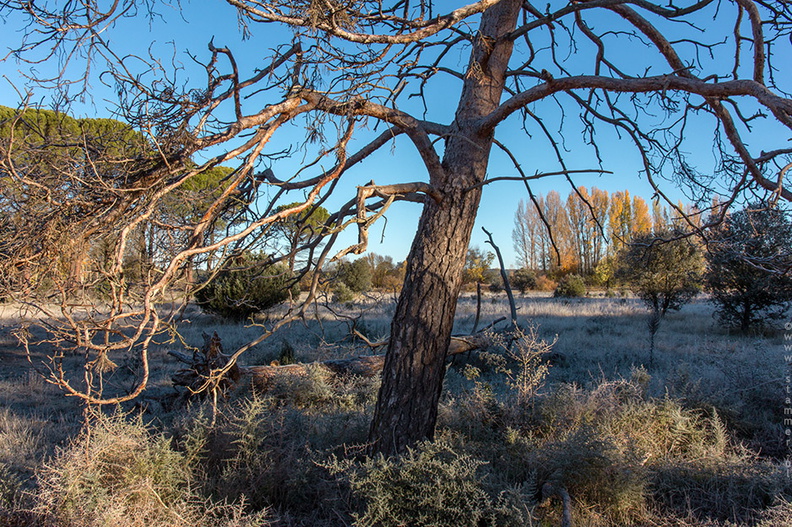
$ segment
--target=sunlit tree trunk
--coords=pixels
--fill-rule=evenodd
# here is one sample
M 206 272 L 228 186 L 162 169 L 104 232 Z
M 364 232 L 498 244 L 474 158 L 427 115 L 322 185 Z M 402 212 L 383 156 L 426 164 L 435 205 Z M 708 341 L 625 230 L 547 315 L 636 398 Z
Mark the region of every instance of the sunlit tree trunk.
M 473 187 L 485 179 L 492 140 L 492 131 L 479 129 L 478 120 L 497 108 L 503 91 L 506 69 L 512 50 L 512 42 L 502 37 L 515 28 L 520 5 L 519 0 L 504 0 L 482 14 L 481 30 L 473 48 L 471 60 L 451 134 L 447 140 L 442 166 L 444 173 L 430 182 L 444 194 L 440 204 L 427 199 L 407 261 L 407 273 L 391 328 L 391 337 L 386 356 L 381 387 L 370 432 L 372 452 L 389 455 L 401 452 L 412 443 L 433 437 L 445 368 L 445 361 L 459 292 L 461 288 L 465 258 L 481 195 L 481 187 Z

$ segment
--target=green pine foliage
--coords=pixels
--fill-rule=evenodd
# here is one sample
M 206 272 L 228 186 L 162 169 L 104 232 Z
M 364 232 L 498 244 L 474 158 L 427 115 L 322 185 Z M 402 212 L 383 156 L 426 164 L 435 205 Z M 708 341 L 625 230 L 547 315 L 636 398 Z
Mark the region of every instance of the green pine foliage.
M 227 265 L 195 291 L 196 302 L 206 311 L 234 321 L 243 321 L 255 314 L 259 313 L 300 294 L 299 287 L 292 274 L 285 265 L 268 265 L 265 260 L 251 256 L 245 256 L 230 261 Z
M 792 301 L 792 278 L 789 273 L 792 262 L 792 222 L 788 213 L 780 209 L 754 205 L 730 215 L 713 233 L 712 239 L 708 245 L 706 283 L 716 307 L 716 317 L 722 325 L 745 332 L 766 325 L 768 321 L 782 319 Z
M 584 281 L 582 277 L 576 274 L 573 274 L 562 277 L 554 291 L 554 297 L 560 297 L 569 298 L 582 297 L 586 295 L 587 289 Z
M 535 271 L 527 268 L 520 268 L 513 272 L 509 282 L 522 293 L 526 292 L 537 287 L 537 276 Z
M 351 262 L 340 262 L 337 269 L 338 275 L 338 280 L 348 287 L 354 293 L 362 293 L 370 290 L 372 286 L 372 269 L 369 263 L 363 257 Z

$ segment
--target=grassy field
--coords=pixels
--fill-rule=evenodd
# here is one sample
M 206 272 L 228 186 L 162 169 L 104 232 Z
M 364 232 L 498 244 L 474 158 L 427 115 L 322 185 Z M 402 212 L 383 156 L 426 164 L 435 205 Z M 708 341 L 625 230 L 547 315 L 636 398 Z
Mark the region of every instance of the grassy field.
M 143 398 L 135 404 L 89 412 L 42 380 L 32 367 L 45 359 L 46 349 L 35 350 L 29 360 L 12 335 L 21 313 L 12 306 L 1 306 L 0 335 L 0 525 L 106 526 L 271 525 L 561 525 L 564 494 L 569 495 L 574 526 L 661 525 L 694 526 L 758 525 L 763 527 L 792 525 L 792 481 L 786 464 L 789 452 L 783 423 L 788 387 L 783 328 L 756 336 L 730 335 L 713 324 L 712 308 L 703 297 L 667 317 L 658 331 L 654 361 L 649 364 L 647 314 L 638 299 L 592 297 L 563 300 L 540 294 L 518 297 L 519 316 L 527 334 L 510 348 L 496 345 L 482 352 L 455 358 L 448 370 L 436 438 L 399 459 L 368 459 L 362 456 L 377 388 L 377 379 L 333 378 L 317 367 L 304 376 L 280 378 L 263 394 L 241 385 L 220 402 L 215 417 L 209 404 L 172 388 L 169 376 L 180 367 L 166 352 L 185 346 L 164 340 L 152 352 L 153 379 Z M 374 341 L 386 336 L 395 301 L 387 296 L 319 309 L 315 318 L 294 324 L 244 355 L 243 364 L 266 364 L 292 353 L 298 362 L 306 362 L 371 353 L 363 343 L 350 337 L 351 325 Z M 201 346 L 203 333 L 218 333 L 228 353 L 257 335 L 260 327 L 224 323 L 191 307 L 178 329 L 188 346 Z M 117 359 L 118 367 L 105 379 L 109 388 L 122 391 L 133 384 L 140 365 Z M 509 312 L 505 296 L 488 295 L 482 306 L 483 325 Z M 467 296 L 460 300 L 455 329 L 460 334 L 472 330 L 476 303 Z M 67 357 L 67 367 L 79 371 L 81 357 Z M 265 325 L 278 317 L 277 309 L 256 322 Z

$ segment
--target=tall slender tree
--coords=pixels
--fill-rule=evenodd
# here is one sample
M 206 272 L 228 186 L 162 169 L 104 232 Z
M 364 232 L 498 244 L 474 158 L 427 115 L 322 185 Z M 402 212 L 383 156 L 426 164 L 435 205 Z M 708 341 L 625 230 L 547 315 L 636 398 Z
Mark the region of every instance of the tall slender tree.
M 667 210 L 661 203 L 659 199 L 656 198 L 652 200 L 652 229 L 653 233 L 660 233 L 669 229 L 670 225 L 670 221 Z
M 593 187 L 591 190 L 591 206 L 593 213 L 591 220 L 592 225 L 590 227 L 592 234 L 592 252 L 591 271 L 594 272 L 602 259 L 605 257 L 607 244 L 607 236 L 606 231 L 607 225 L 606 221 L 610 198 L 607 191 Z
M 616 192 L 611 195 L 609 214 L 609 228 L 611 247 L 614 253 L 619 251 L 630 241 L 633 230 L 633 222 L 632 205 L 629 191 L 625 190 L 624 192 Z
M 543 214 L 547 223 L 545 228 L 548 239 L 548 245 L 552 245 L 549 256 L 549 269 L 565 272 L 572 272 L 575 264 L 574 255 L 574 245 L 568 212 L 564 202 L 558 192 L 554 190 L 548 193 L 544 200 Z
M 631 235 L 634 236 L 649 234 L 652 232 L 653 225 L 648 206 L 644 199 L 639 196 L 633 196 L 631 211 L 632 216 L 631 225 Z
M 539 216 L 538 212 L 532 203 L 527 203 L 521 199 L 518 204 L 514 220 L 514 228 L 512 232 L 512 237 L 518 265 L 522 268 L 535 269 L 540 268 L 541 241 L 542 231 L 544 227 Z

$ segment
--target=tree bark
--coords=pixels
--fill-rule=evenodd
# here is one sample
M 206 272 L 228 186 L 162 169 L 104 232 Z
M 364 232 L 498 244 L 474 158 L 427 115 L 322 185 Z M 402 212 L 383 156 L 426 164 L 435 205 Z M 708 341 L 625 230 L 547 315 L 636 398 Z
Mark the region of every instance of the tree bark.
M 506 68 L 512 52 L 511 40 L 503 37 L 515 28 L 521 4 L 520 0 L 503 0 L 483 13 L 479 34 L 474 44 L 457 112 L 446 142 L 441 173 L 432 176 L 430 183 L 444 195 L 441 202 L 427 199 L 407 261 L 407 273 L 391 327 L 391 335 L 385 359 L 382 383 L 369 435 L 371 454 L 397 455 L 417 441 L 433 438 L 439 401 L 445 370 L 445 361 L 461 284 L 465 259 L 481 196 L 481 187 L 476 185 L 485 179 L 492 140 L 492 130 L 481 130 L 481 119 L 497 108 L 503 92 Z

